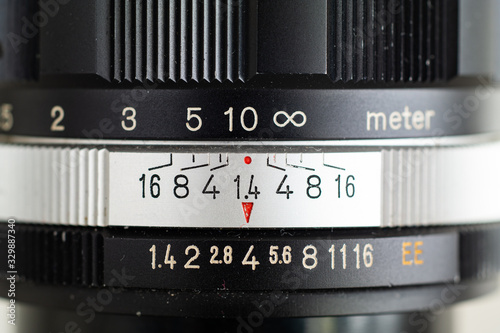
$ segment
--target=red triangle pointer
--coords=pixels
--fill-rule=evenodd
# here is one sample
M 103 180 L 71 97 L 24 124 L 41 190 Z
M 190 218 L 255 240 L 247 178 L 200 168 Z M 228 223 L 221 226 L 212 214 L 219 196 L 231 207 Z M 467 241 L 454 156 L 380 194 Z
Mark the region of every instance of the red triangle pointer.
M 254 203 L 252 202 L 242 202 L 243 211 L 245 216 L 246 222 L 249 223 L 250 216 L 253 208 Z

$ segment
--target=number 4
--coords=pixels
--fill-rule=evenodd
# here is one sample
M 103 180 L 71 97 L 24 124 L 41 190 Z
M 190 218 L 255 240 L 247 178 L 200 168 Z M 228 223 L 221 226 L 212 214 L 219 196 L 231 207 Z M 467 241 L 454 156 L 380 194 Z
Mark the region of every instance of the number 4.
M 255 175 L 251 175 L 249 187 L 248 192 L 249 195 L 255 195 L 255 199 L 258 199 L 258 196 L 261 192 L 258 191 L 258 187 L 256 186 L 254 186 L 254 190 L 252 191 L 254 176 Z
M 216 195 L 221 193 L 219 192 L 221 191 L 217 191 L 217 189 L 215 185 L 213 185 L 213 190 L 211 191 L 208 190 L 208 188 L 210 185 L 210 184 L 214 177 L 214 175 L 211 175 L 203 190 L 202 191 L 203 194 L 213 194 L 213 199 L 216 199 Z
M 252 260 L 250 261 L 248 260 L 254 248 L 254 245 L 251 245 L 242 262 L 243 265 L 250 265 L 252 266 L 252 270 L 255 270 L 257 265 L 261 264 L 259 263 L 261 262 L 257 261 L 255 256 L 252 256 Z
M 289 199 L 291 194 L 295 193 L 292 191 L 290 191 L 290 186 L 288 185 L 286 185 L 286 191 L 283 191 L 282 188 L 287 178 L 287 175 L 285 175 L 282 180 L 277 190 L 276 191 L 277 194 L 286 194 L 286 198 Z
M 170 255 L 171 245 L 172 244 L 168 244 L 167 247 L 164 262 L 165 265 L 170 265 L 170 269 L 173 270 L 174 268 L 174 266 L 177 262 L 174 260 L 174 256 L 172 255 Z

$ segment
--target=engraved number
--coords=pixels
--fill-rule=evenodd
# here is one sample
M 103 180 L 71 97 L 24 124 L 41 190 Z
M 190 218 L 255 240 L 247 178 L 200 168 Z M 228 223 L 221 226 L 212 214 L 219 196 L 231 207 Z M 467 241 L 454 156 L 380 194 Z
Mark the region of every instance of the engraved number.
M 132 131 L 136 128 L 137 124 L 137 122 L 135 118 L 137 113 L 135 109 L 131 107 L 125 107 L 122 112 L 122 116 L 124 116 L 127 118 L 121 122 L 122 128 L 126 131 Z M 128 122 L 129 124 L 126 123 Z
M 187 119 L 186 126 L 188 130 L 195 132 L 199 130 L 202 126 L 202 120 L 200 116 L 191 112 L 195 112 L 203 110 L 199 107 L 189 107 L 191 108 L 187 108 Z M 190 123 L 189 123 L 192 119 L 196 120 L 197 124 L 197 125 L 193 127 Z
M 63 108 L 59 106 L 56 106 L 52 108 L 51 112 L 51 116 L 54 120 L 51 126 L 51 131 L 55 132 L 59 131 L 63 131 L 65 130 L 65 126 L 61 124 L 65 114 Z
M 184 268 L 189 269 L 198 269 L 201 267 L 198 265 L 193 265 L 192 262 L 196 260 L 199 256 L 200 255 L 200 251 L 198 247 L 194 245 L 189 245 L 185 250 L 185 254 L 188 255 L 191 249 L 195 251 L 195 254 L 188 260 L 184 266 Z
M 13 127 L 14 119 L 12 112 L 13 106 L 10 104 L 2 104 L 0 107 L 0 129 L 6 132 L 10 131 Z

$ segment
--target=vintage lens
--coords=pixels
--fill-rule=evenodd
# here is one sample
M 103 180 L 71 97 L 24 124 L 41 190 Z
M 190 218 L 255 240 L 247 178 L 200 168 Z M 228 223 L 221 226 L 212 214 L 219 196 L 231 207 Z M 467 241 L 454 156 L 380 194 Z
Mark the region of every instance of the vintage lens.
M 500 264 L 500 129 L 498 90 L 495 85 L 496 13 L 500 13 L 493 3 L 468 0 L 87 0 L 0 0 L 0 149 L 1 293 L 7 303 L 5 321 L 21 332 L 194 331 L 289 332 L 452 332 L 456 326 L 448 310 L 456 303 L 493 292 Z

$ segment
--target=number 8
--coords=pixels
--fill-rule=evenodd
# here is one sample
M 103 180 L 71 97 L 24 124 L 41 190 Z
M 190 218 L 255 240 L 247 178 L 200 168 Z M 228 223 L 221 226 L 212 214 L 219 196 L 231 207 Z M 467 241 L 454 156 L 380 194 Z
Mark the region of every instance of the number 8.
M 312 245 L 307 245 L 304 249 L 303 251 L 304 257 L 302 261 L 304 268 L 311 270 L 315 268 L 317 266 L 318 262 L 316 255 L 317 255 L 317 248 Z M 313 260 L 313 264 L 309 265 L 307 262 L 308 259 Z M 311 253 L 306 252 L 309 250 L 311 249 L 314 251 Z
M 230 246 L 226 246 L 224 249 L 224 255 L 223 259 L 225 264 L 231 264 L 232 262 L 232 247 Z

